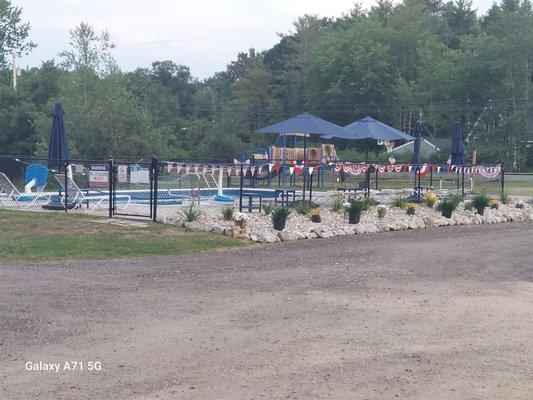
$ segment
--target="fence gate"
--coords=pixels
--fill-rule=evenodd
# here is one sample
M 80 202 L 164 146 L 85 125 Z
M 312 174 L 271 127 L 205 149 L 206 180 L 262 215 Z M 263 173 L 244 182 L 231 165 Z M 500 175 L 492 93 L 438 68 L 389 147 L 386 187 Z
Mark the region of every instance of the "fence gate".
M 159 164 L 157 159 L 153 158 L 151 162 L 147 163 L 137 162 L 138 163 L 126 162 L 122 162 L 114 160 L 109 160 L 110 182 L 110 199 L 109 216 L 124 216 L 149 218 L 155 221 L 157 210 L 157 184 Z

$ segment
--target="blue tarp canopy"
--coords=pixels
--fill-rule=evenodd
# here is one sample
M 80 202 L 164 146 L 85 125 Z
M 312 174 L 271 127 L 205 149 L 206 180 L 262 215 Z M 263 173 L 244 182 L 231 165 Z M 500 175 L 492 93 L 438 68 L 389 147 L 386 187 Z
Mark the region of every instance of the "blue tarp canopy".
M 53 117 L 48 157 L 48 166 L 51 168 L 56 167 L 60 167 L 70 160 L 65 121 L 63 108 L 60 102 L 57 102 L 51 116 Z
M 414 133 L 415 137 L 413 145 L 413 155 L 412 159 L 411 164 L 416 165 L 420 165 L 421 163 L 421 156 L 420 152 L 421 142 L 421 133 L 422 129 L 421 122 L 417 121 L 415 125 L 415 128 Z
M 303 113 L 294 117 L 287 119 L 257 130 L 260 133 L 275 133 L 283 135 L 299 134 L 312 135 L 318 135 L 330 137 L 342 137 L 338 135 L 346 136 L 350 134 L 344 128 L 308 113 Z
M 361 140 L 369 139 L 378 140 L 404 140 L 409 141 L 415 138 L 399 130 L 387 125 L 368 116 L 343 127 L 351 134 L 347 137 L 336 136 L 344 139 Z
M 463 136 L 461 127 L 460 122 L 456 121 L 453 128 L 452 140 L 451 153 L 451 165 L 465 165 L 465 152 L 464 147 Z

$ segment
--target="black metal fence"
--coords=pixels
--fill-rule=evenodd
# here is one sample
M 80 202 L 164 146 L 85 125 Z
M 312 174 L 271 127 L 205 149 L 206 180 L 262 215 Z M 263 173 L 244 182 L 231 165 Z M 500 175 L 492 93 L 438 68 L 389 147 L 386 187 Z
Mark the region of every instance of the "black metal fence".
M 356 163 L 328 163 L 312 165 L 303 165 L 276 163 L 254 164 L 163 161 L 158 159 L 131 161 L 93 159 L 89 160 L 74 160 L 49 168 L 47 158 L 0 156 L 0 181 L 1 185 L 0 208 L 60 212 L 82 212 L 111 217 L 126 217 L 156 220 L 188 219 L 191 213 L 199 212 L 206 218 L 220 214 L 225 207 L 232 207 L 243 212 L 257 212 L 269 204 L 292 205 L 302 201 L 327 206 L 340 197 L 369 196 L 380 200 L 384 196 L 409 196 L 418 201 L 428 190 L 443 194 L 456 193 L 463 196 L 481 191 L 496 196 L 506 192 L 506 175 L 502 165 L 479 166 L 387 165 Z M 529 185 L 533 196 L 533 179 L 526 178 L 519 188 L 527 193 Z

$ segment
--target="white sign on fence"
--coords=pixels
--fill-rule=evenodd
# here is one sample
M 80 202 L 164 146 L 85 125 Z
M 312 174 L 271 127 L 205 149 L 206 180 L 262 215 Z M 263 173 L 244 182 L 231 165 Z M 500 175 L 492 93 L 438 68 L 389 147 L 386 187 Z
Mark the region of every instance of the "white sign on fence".
M 100 164 L 98 165 L 91 165 L 89 169 L 89 187 L 108 187 L 108 180 L 109 174 L 107 165 Z
M 127 177 L 128 166 L 126 165 L 118 165 L 117 168 L 117 181 L 120 183 L 126 183 L 128 182 Z
M 151 172 L 147 169 L 141 169 L 138 165 L 135 169 L 134 167 L 136 166 L 132 165 L 130 172 L 130 183 L 141 183 L 146 184 L 150 183 L 150 176 L 149 172 Z

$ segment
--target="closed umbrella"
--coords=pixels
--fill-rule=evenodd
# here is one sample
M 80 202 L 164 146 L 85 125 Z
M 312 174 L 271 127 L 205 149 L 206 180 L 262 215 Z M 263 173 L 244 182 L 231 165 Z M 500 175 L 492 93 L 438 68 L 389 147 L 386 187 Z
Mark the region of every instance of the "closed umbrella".
M 65 114 L 61 103 L 57 102 L 52 113 L 52 125 L 48 157 L 48 166 L 51 168 L 64 166 L 70 159 L 65 121 Z
M 453 128 L 452 140 L 451 153 L 451 165 L 465 165 L 465 153 L 463 137 L 461 126 L 460 122 L 456 121 Z
M 413 155 L 412 159 L 411 164 L 416 165 L 420 165 L 421 163 L 420 146 L 421 148 L 421 130 L 422 130 L 420 121 L 417 121 L 415 125 L 414 137 L 415 137 L 413 145 L 414 149 L 413 150 Z

